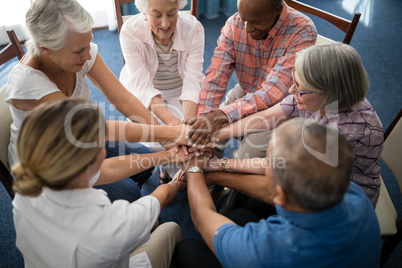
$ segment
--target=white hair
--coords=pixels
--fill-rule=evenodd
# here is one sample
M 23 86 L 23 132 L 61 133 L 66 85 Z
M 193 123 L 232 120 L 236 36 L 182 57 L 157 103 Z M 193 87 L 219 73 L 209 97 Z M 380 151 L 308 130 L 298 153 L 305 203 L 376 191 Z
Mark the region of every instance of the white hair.
M 148 10 L 149 4 L 149 0 L 137 0 L 134 2 L 138 10 L 142 13 L 146 13 Z M 170 2 L 177 2 L 179 10 L 184 8 L 187 5 L 188 1 L 186 0 L 167 0 Z
M 94 23 L 93 19 L 89 13 L 77 2 L 74 0 L 35 0 L 32 4 L 26 14 L 26 23 L 31 39 L 27 42 L 28 52 L 34 56 L 40 56 L 40 47 L 45 47 L 49 49 L 56 50 L 63 48 L 71 32 L 78 33 L 85 33 L 91 30 Z

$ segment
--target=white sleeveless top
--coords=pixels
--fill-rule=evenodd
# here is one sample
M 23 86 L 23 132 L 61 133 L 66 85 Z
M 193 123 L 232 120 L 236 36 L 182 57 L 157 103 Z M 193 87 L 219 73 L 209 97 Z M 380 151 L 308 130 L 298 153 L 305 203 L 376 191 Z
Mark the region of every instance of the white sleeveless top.
M 38 100 L 50 94 L 60 91 L 54 83 L 50 81 L 48 77 L 44 73 L 29 66 L 18 63 L 10 72 L 5 94 L 5 100 L 9 105 L 13 121 L 11 125 L 11 133 L 10 142 L 8 148 L 8 155 L 10 167 L 18 161 L 14 148 L 19 130 L 25 117 L 29 111 L 23 111 L 16 108 L 11 103 L 13 99 L 26 100 Z M 98 48 L 96 44 L 91 43 L 90 53 L 91 55 L 91 59 L 85 63 L 80 72 L 76 73 L 76 85 L 71 97 L 79 97 L 91 101 L 91 96 L 89 87 L 85 80 L 85 76 L 91 69 L 96 59 Z

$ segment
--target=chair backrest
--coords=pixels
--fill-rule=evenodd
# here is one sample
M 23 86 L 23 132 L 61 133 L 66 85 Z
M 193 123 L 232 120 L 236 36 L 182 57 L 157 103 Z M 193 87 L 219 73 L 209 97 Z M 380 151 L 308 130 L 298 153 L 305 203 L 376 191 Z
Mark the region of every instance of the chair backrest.
M 402 108 L 396 117 L 385 132 L 384 137 L 383 151 L 381 157 L 391 170 L 396 178 L 401 189 L 402 184 L 402 168 L 400 162 L 400 154 L 402 151 L 402 141 L 401 137 L 402 133 Z M 375 210 L 378 218 L 381 232 L 381 235 L 386 236 L 397 234 L 397 226 L 395 225 L 398 216 L 385 184 L 381 177 L 381 185 L 379 199 Z
M 14 197 L 14 193 L 12 189 L 13 179 L 10 173 L 10 168 L 8 162 L 8 147 L 10 139 L 10 127 L 13 120 L 12 119 L 10 111 L 8 104 L 4 102 L 5 96 L 5 92 L 6 86 L 3 86 L 0 90 L 0 155 L 0 179 L 2 183 L 6 189 L 12 200 Z M 24 51 L 14 31 L 7 31 L 8 37 L 9 35 L 10 42 L 5 48 L 0 51 L 0 66 L 16 57 L 20 59 L 24 56 Z
M 9 105 L 4 102 L 5 94 L 5 90 L 6 86 L 3 86 L 0 90 L 0 112 L 1 116 L 0 123 L 0 179 L 2 183 L 12 199 L 14 198 L 14 193 L 12 189 L 13 179 L 10 173 L 10 168 L 8 162 L 8 147 L 10 139 L 10 126 L 13 120 L 10 113 Z
M 15 57 L 18 57 L 18 59 L 21 59 L 24 54 L 24 51 L 14 31 L 12 29 L 11 31 L 7 31 L 8 37 L 9 35 L 10 42 L 7 46 L 0 51 L 0 65 L 1 65 L 7 62 Z
M 379 199 L 375 210 L 378 220 L 382 237 L 384 240 L 381 252 L 381 268 L 387 261 L 387 260 L 398 245 L 402 239 L 402 219 L 397 222 L 398 216 L 396 210 L 383 179 L 381 177 L 381 185 Z M 400 162 L 400 154 L 402 151 L 402 141 L 401 137 L 402 133 L 402 108 L 396 117 L 385 132 L 384 139 L 382 158 L 391 170 L 397 181 L 402 193 L 402 168 Z
M 355 13 L 351 21 L 333 14 L 300 2 L 295 0 L 285 0 L 286 4 L 295 9 L 299 11 L 314 15 L 329 22 L 341 30 L 346 33 L 343 43 L 350 44 L 352 38 L 360 18 L 361 14 L 359 13 Z M 316 44 L 328 43 L 333 41 L 332 39 L 325 37 L 319 34 L 317 38 Z
M 124 22 L 132 16 L 130 15 L 122 16 L 121 7 L 122 5 L 134 2 L 136 0 L 114 0 L 115 4 L 115 8 L 117 21 L 118 27 L 118 33 L 120 33 L 121 28 Z M 191 4 L 191 10 L 189 10 L 189 14 L 190 13 L 196 17 L 197 17 L 197 0 L 190 0 Z
M 393 121 L 386 131 L 384 135 L 384 142 L 382 156 L 381 156 L 384 161 L 391 170 L 398 182 L 402 194 L 402 168 L 401 161 L 399 157 L 401 157 L 402 149 L 402 119 L 401 121 L 402 113 L 402 108 L 398 114 Z

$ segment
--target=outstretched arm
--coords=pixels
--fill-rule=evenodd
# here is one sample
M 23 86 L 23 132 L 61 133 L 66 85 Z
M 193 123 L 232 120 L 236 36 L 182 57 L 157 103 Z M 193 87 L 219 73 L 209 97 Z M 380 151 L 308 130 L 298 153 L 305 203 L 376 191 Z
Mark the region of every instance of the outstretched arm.
M 159 124 L 146 107 L 130 92 L 126 89 L 106 65 L 98 52 L 93 66 L 87 76 L 90 81 L 99 89 L 100 89 L 113 106 L 115 106 L 121 113 L 134 122 L 150 124 Z
M 181 163 L 190 159 L 194 154 L 192 153 L 185 155 L 182 149 L 177 154 L 172 148 L 171 150 L 154 153 L 146 154 L 139 154 L 120 156 L 109 158 L 104 160 L 101 166 L 101 173 L 96 185 L 108 184 L 128 177 L 137 174 L 150 168 L 160 164 L 172 162 Z
M 186 142 L 185 136 L 190 126 L 182 125 L 173 126 L 163 125 L 152 125 L 135 123 L 124 121 L 106 121 L 107 131 L 107 135 L 106 139 L 110 141 L 117 141 L 115 140 L 134 142 L 150 142 L 148 141 L 159 142 L 168 141 L 184 145 L 188 143 Z
M 189 203 L 191 211 L 191 217 L 196 229 L 197 229 L 210 249 L 214 252 L 213 243 L 213 237 L 218 228 L 225 224 L 235 224 L 231 220 L 216 212 L 216 209 L 211 196 L 208 190 L 204 177 L 202 173 L 187 173 L 187 190 Z M 196 165 L 202 168 L 204 164 L 198 164 L 192 160 L 187 166 L 190 167 Z
M 244 136 L 250 134 L 264 131 L 276 128 L 276 127 L 289 118 L 283 111 L 281 107 L 280 102 L 272 107 L 254 114 L 248 116 L 240 120 L 228 125 L 224 126 L 213 138 L 213 140 L 220 140 L 227 139 Z
M 155 197 L 158 199 L 161 206 L 161 209 L 170 203 L 178 193 L 181 190 L 186 186 L 186 183 L 183 178 L 184 174 L 180 169 L 175 175 L 171 182 L 158 186 L 150 195 Z
M 264 175 L 268 164 L 266 158 L 258 158 L 236 159 L 222 159 L 214 158 L 209 161 L 207 167 L 203 170 L 206 172 L 218 172 L 220 171 L 225 172 L 242 173 L 246 173 L 260 175 Z

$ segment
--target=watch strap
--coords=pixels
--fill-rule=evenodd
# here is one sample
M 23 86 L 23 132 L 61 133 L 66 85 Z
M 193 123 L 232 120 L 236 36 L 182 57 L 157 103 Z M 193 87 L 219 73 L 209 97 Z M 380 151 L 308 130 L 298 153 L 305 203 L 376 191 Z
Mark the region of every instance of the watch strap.
M 199 173 L 204 174 L 203 170 L 196 166 L 192 166 L 194 167 L 190 167 L 188 170 L 187 168 L 186 175 L 189 173 Z
M 221 167 L 223 172 L 227 172 L 226 165 L 228 161 L 228 158 L 222 158 L 220 162 Z

